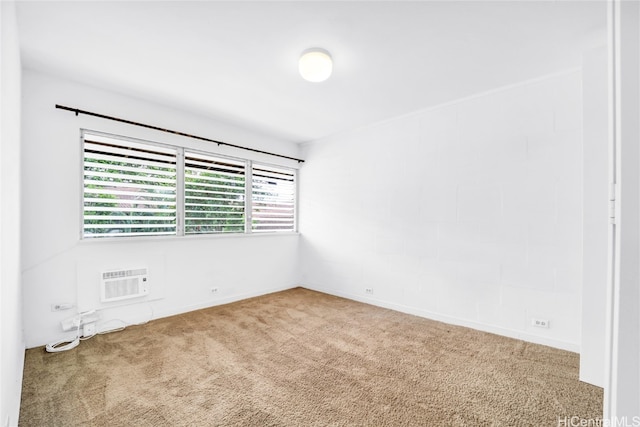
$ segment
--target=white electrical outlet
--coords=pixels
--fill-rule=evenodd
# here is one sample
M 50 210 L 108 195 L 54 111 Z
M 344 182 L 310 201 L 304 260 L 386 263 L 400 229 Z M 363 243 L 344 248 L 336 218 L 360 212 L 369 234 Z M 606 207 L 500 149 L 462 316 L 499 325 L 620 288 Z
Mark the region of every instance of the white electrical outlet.
M 51 311 L 55 312 L 56 311 L 61 311 L 70 309 L 74 307 L 74 304 L 70 303 L 59 303 L 55 304 L 51 304 Z
M 217 287 L 213 287 L 212 289 L 211 287 L 211 293 L 215 293 L 214 294 L 218 292 L 218 288 Z
M 532 318 L 531 321 L 532 326 L 542 328 L 548 328 L 550 327 L 549 320 L 547 319 L 536 318 Z
M 365 288 L 365 293 L 368 294 L 373 294 L 373 288 Z

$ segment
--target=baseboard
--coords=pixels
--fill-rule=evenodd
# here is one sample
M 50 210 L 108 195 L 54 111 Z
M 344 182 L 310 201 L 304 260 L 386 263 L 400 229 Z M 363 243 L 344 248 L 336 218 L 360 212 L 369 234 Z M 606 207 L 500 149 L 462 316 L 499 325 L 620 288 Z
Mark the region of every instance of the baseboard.
M 173 307 L 166 309 L 159 309 L 153 304 L 160 302 L 165 298 L 151 300 L 114 307 L 102 308 L 97 310 L 100 314 L 100 318 L 97 322 L 96 327 L 96 333 L 103 333 L 116 332 L 125 327 L 143 324 L 150 321 L 186 313 L 197 310 L 231 303 L 260 296 L 300 287 L 296 284 L 257 290 L 227 296 L 205 301 L 201 303 L 178 307 Z M 75 331 L 63 333 L 62 338 L 75 335 Z M 46 344 L 45 343 L 36 345 L 28 348 L 35 348 Z
M 283 286 L 279 287 L 257 290 L 249 292 L 241 293 L 216 299 L 215 301 L 208 301 L 201 303 L 166 310 L 154 311 L 153 320 L 172 316 L 207 308 L 231 303 L 247 299 L 287 290 L 299 287 L 299 285 L 295 285 Z
M 323 287 L 305 284 L 301 284 L 300 287 L 315 291 L 377 306 L 449 324 L 466 327 L 477 330 L 520 340 L 573 352 L 579 353 L 580 349 L 579 344 L 536 336 L 525 332 L 512 330 L 456 317 L 442 314 L 419 308 L 391 302 L 332 289 L 327 289 Z

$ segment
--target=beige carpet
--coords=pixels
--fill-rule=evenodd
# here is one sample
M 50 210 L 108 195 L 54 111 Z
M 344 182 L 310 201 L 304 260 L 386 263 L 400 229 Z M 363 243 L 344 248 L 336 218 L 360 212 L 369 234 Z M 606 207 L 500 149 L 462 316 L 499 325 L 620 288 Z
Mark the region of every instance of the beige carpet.
M 578 354 L 448 325 L 299 288 L 168 318 L 83 341 L 78 348 L 64 353 L 46 354 L 43 348 L 27 350 L 20 421 L 23 426 L 423 426 L 558 426 L 558 417 L 600 418 L 602 410 L 602 389 L 578 381 Z

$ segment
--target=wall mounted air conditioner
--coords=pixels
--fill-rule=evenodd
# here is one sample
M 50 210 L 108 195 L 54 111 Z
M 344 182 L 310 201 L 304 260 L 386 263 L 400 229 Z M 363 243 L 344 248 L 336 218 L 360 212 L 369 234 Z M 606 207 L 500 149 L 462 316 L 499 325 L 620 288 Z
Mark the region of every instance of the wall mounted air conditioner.
M 101 290 L 101 302 L 112 302 L 141 297 L 145 296 L 149 294 L 148 274 L 147 268 L 140 268 L 138 269 L 120 270 L 108 271 L 102 273 Z

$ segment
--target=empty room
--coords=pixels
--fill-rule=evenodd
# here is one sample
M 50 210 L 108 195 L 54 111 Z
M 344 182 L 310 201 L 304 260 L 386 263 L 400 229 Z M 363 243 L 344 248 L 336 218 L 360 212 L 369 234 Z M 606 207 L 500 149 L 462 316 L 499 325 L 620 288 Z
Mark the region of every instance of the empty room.
M 640 5 L 639 1 L 17 1 L 1 1 L 0 218 L 0 426 L 640 426 Z

